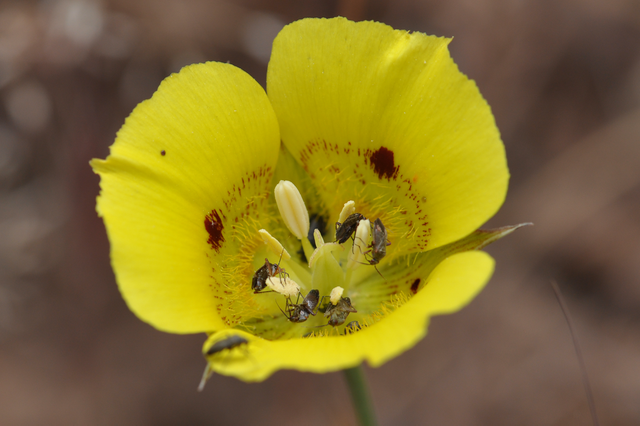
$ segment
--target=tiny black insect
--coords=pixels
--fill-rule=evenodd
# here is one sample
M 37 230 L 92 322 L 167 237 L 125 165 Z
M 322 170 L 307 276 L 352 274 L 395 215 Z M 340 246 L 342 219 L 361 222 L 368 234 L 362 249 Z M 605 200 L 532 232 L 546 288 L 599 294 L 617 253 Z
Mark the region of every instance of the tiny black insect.
M 359 222 L 366 219 L 362 214 L 358 213 L 354 213 L 347 217 L 343 223 L 336 222 L 336 242 L 341 244 L 347 241 L 354 233 L 357 229 Z
M 345 335 L 352 334 L 362 329 L 362 327 L 359 323 L 358 321 L 350 321 L 345 327 L 344 333 Z
M 266 282 L 268 278 L 273 277 L 280 274 L 280 278 L 283 279 L 283 276 L 289 276 L 284 269 L 279 267 L 282 257 L 282 253 L 279 262 L 276 264 L 271 263 L 266 257 L 265 260 L 265 264 L 260 268 L 256 271 L 252 279 L 251 289 L 257 294 L 263 291 L 267 286 Z
M 227 349 L 232 349 L 239 346 L 244 344 L 248 344 L 248 340 L 238 335 L 232 335 L 219 341 L 214 344 L 207 350 L 206 355 L 213 355 Z
M 296 303 L 294 304 L 290 302 L 290 299 L 287 299 L 285 309 L 284 311 L 281 310 L 287 319 L 292 322 L 299 323 L 306 321 L 310 315 L 316 316 L 315 310 L 318 305 L 319 299 L 319 290 L 312 289 L 307 295 L 300 304 Z
M 230 350 L 239 346 L 249 344 L 248 340 L 241 336 L 237 335 L 231 335 L 226 338 L 215 343 L 207 350 L 206 354 L 207 356 L 214 355 L 221 352 L 225 350 Z M 209 363 L 207 363 L 202 378 L 198 387 L 198 391 L 201 392 L 204 388 L 207 381 L 213 372 Z
M 372 248 L 368 251 L 363 254 L 370 254 L 370 259 L 367 259 L 370 265 L 377 265 L 382 258 L 386 256 L 386 247 L 392 244 L 387 240 L 387 233 L 386 229 L 379 218 L 376 219 L 372 228 L 372 241 L 369 247 Z
M 339 326 L 345 322 L 347 317 L 351 312 L 356 313 L 357 311 L 351 304 L 350 298 L 346 297 L 342 297 L 335 306 L 329 302 L 325 308 L 324 315 L 325 317 L 329 318 L 328 325 L 334 326 Z

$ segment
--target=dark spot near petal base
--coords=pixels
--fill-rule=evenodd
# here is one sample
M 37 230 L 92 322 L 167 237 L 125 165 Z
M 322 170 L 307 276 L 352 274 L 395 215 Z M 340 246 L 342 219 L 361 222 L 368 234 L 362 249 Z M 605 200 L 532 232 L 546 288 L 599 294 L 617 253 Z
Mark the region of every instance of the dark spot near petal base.
M 163 150 L 159 153 L 163 156 L 167 155 L 166 154 L 166 151 L 164 150 Z
M 318 229 L 321 235 L 325 235 L 327 228 L 327 222 L 323 215 L 317 214 L 312 214 L 310 217 L 310 227 L 308 233 L 308 239 L 313 247 L 317 248 L 315 243 L 314 234 L 314 229 Z
M 416 279 L 412 284 L 410 290 L 412 294 L 416 294 L 418 291 L 419 286 L 421 281 L 420 279 Z
M 376 151 L 372 152 L 369 156 L 370 165 L 373 167 L 374 171 L 380 179 L 385 178 L 389 180 L 392 179 L 396 179 L 398 174 L 399 166 L 395 166 L 394 159 L 394 152 L 384 147 L 382 147 Z
M 224 237 L 222 233 L 224 226 L 220 217 L 216 210 L 212 210 L 211 213 L 206 216 L 204 222 L 205 228 L 209 235 L 208 242 L 211 246 L 218 253 L 224 241 L 225 241 Z
M 314 213 L 310 213 L 310 226 L 307 237 L 313 248 L 317 248 L 315 243 L 314 232 L 315 229 L 318 229 L 321 235 L 325 235 L 327 228 L 327 221 L 325 217 L 320 214 Z M 302 262 L 307 263 L 308 261 L 305 254 L 304 255 L 304 251 L 302 248 L 297 252 Z

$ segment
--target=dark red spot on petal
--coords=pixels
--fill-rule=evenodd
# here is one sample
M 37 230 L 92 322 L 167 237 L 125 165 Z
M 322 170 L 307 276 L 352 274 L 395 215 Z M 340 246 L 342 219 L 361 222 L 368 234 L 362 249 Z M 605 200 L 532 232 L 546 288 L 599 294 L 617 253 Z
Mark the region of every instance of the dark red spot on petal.
M 165 150 L 161 150 L 160 154 L 163 156 L 167 155 L 166 154 L 166 151 Z
M 385 178 L 389 180 L 392 179 L 396 179 L 398 174 L 399 166 L 395 166 L 394 159 L 394 152 L 384 147 L 382 147 L 369 155 L 369 162 L 380 179 Z
M 421 281 L 418 277 L 412 284 L 410 290 L 413 294 L 416 294 L 418 291 L 418 289 Z
M 218 253 L 222 245 L 225 240 L 222 232 L 224 228 L 224 226 L 220 217 L 220 216 L 216 210 L 212 210 L 211 213 L 206 216 L 204 222 L 205 228 L 209 235 L 208 242 L 215 251 Z

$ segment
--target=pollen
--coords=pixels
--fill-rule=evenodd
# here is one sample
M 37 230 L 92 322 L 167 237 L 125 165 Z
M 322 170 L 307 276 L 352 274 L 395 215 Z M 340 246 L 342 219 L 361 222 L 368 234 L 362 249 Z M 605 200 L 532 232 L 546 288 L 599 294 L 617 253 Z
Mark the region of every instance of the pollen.
M 300 286 L 295 282 L 288 277 L 284 276 L 282 277 L 277 276 L 273 277 L 269 277 L 266 281 L 267 286 L 273 291 L 283 295 L 288 298 L 296 296 L 300 293 Z
M 276 186 L 274 192 L 277 205 L 280 213 L 287 228 L 300 240 L 307 238 L 310 225 L 308 211 L 304 201 L 297 187 L 292 182 L 281 180 Z
M 330 294 L 330 300 L 333 305 L 337 305 L 338 301 L 341 299 L 344 292 L 343 288 L 339 286 L 338 286 L 334 288 L 333 288 Z

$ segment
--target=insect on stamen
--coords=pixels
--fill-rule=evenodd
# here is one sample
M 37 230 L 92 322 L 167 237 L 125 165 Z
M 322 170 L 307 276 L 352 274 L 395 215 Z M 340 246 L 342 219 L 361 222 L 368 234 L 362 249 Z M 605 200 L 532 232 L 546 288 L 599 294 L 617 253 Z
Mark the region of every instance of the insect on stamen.
M 362 214 L 358 213 L 354 213 L 347 217 L 344 222 L 336 222 L 336 242 L 340 244 L 344 243 L 353 235 L 357 228 L 360 221 L 366 219 Z
M 251 288 L 255 294 L 261 293 L 268 285 L 267 280 L 272 277 L 279 276 L 280 280 L 284 280 L 284 279 L 289 277 L 285 270 L 279 266 L 281 262 L 284 249 L 277 264 L 270 263 L 268 259 L 269 258 L 265 258 L 265 264 L 255 272 L 252 281 Z

